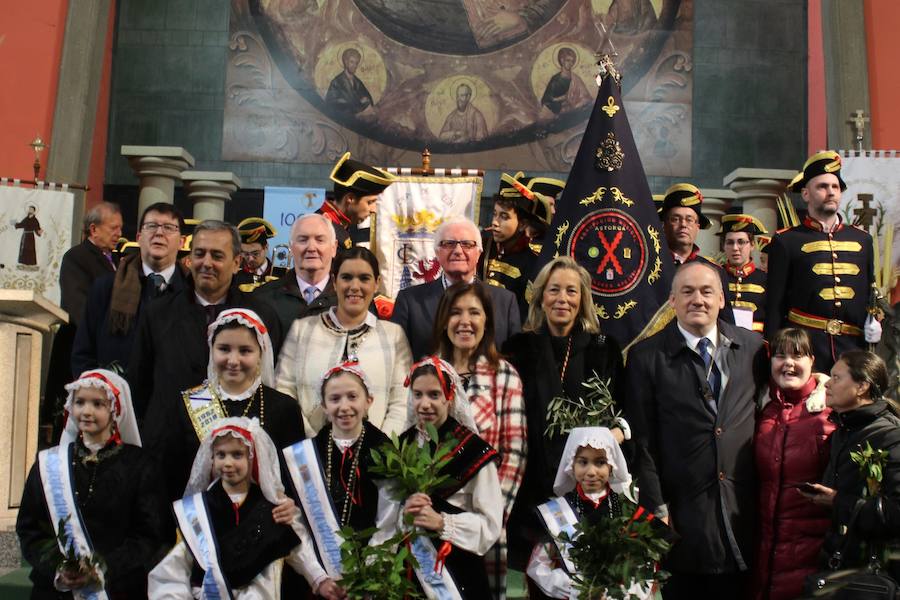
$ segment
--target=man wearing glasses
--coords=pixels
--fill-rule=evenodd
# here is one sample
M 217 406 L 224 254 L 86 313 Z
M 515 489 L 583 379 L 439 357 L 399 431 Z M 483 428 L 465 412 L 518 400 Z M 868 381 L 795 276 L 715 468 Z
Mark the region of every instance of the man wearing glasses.
M 761 222 L 754 217 L 744 214 L 725 214 L 722 219 L 722 228 L 718 235 L 724 236 L 723 245 L 726 261 L 724 266 L 726 284 L 724 288 L 725 297 L 730 302 L 737 322 L 742 325 L 752 323 L 752 330 L 762 333 L 764 325 L 766 281 L 766 273 L 755 265 L 751 257 L 751 253 L 756 235 L 768 233 Z M 740 311 L 744 311 L 745 318 L 739 318 Z
M 268 240 L 274 237 L 277 233 L 273 226 L 267 221 L 258 217 L 250 217 L 245 219 L 238 224 L 238 229 L 241 239 L 241 269 L 235 276 L 235 282 L 242 292 L 251 292 L 263 284 L 276 279 L 272 274 L 272 263 L 268 256 Z
M 432 351 L 432 329 L 441 295 L 448 286 L 461 282 L 473 282 L 482 248 L 481 234 L 475 223 L 462 217 L 454 217 L 443 222 L 437 229 L 434 236 L 436 257 L 442 269 L 442 275 L 434 281 L 401 290 L 397 297 L 391 320 L 403 328 L 408 338 L 414 359 L 418 359 Z M 496 344 L 499 348 L 506 339 L 520 330 L 520 317 L 515 295 L 504 289 L 493 286 L 486 286 L 492 298 Z
M 101 367 L 106 368 L 117 365 L 123 369 L 127 369 L 139 317 L 148 303 L 161 296 L 173 294 L 184 287 L 184 277 L 176 262 L 177 254 L 184 240 L 182 233 L 184 225 L 183 217 L 179 210 L 169 203 L 157 203 L 148 207 L 141 216 L 137 237 L 139 252 L 125 256 L 120 261 L 117 271 L 97 280 L 90 290 L 82 324 L 78 327 L 72 355 L 72 370 L 76 375 L 86 370 Z

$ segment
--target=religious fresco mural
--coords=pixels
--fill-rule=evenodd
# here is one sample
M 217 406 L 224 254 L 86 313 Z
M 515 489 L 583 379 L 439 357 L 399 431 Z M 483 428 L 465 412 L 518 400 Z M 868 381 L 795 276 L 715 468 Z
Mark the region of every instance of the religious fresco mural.
M 223 160 L 330 164 L 347 151 L 375 164 L 417 166 L 423 149 L 429 148 L 436 166 L 568 172 L 596 95 L 596 51 L 615 49 L 631 125 L 648 175 L 686 176 L 691 174 L 693 0 L 468 0 L 233 0 L 226 85 Z

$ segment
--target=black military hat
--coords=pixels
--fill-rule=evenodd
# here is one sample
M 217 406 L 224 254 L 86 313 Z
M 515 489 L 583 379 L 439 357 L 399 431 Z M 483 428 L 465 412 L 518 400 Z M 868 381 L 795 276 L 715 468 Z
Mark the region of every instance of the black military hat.
M 759 252 L 762 253 L 768 254 L 770 244 L 772 240 L 772 237 L 767 235 L 759 235 L 754 237 L 755 244 Z
M 250 217 L 241 221 L 237 227 L 242 243 L 250 244 L 251 243 L 259 243 L 265 245 L 267 240 L 277 235 L 275 228 L 267 221 L 258 217 Z
M 524 184 L 527 189 L 540 194 L 546 197 L 554 198 L 560 194 L 565 187 L 565 181 L 547 177 L 520 178 L 520 182 Z
M 331 172 L 330 179 L 336 184 L 364 196 L 375 195 L 379 194 L 394 182 L 395 176 L 381 170 L 350 158 L 350 152 L 346 152 L 336 164 Z
M 788 186 L 788 189 L 792 192 L 800 192 L 810 180 L 817 176 L 830 173 L 836 176 L 839 182 L 842 191 L 846 190 L 847 186 L 841 177 L 840 172 L 842 164 L 840 155 L 834 151 L 824 151 L 812 155 L 806 162 L 803 167 L 802 171 L 795 176 Z
M 526 179 L 521 171 L 513 175 L 502 173 L 497 197 L 512 202 L 527 215 L 544 225 L 549 225 L 551 216 L 550 212 L 551 198 L 535 190 L 530 189 L 525 183 Z
M 667 214 L 670 209 L 678 207 L 685 207 L 693 209 L 696 213 L 700 222 L 700 228 L 705 229 L 709 228 L 711 224 L 708 218 L 703 215 L 701 208 L 703 197 L 699 189 L 694 185 L 687 183 L 675 184 L 668 188 L 661 203 L 658 206 L 658 210 L 661 220 L 665 220 Z
M 768 233 L 764 226 L 757 218 L 750 215 L 731 213 L 723 216 L 721 220 L 721 229 L 716 235 L 723 235 L 733 232 L 740 232 L 747 233 L 751 236 Z

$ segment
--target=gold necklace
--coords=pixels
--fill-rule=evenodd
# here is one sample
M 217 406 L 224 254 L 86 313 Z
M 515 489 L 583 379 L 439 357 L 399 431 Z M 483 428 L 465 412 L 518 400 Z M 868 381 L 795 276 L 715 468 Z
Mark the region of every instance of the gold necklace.
M 264 426 L 265 421 L 264 410 L 264 397 L 263 386 L 261 383 L 255 393 L 251 395 L 247 404 L 242 412 L 241 417 L 246 418 L 250 412 L 255 397 L 259 396 L 259 416 L 260 426 Z M 218 404 L 223 414 L 224 414 L 228 417 L 233 417 L 226 407 L 228 403 L 224 403 L 212 385 L 209 390 L 214 399 Z

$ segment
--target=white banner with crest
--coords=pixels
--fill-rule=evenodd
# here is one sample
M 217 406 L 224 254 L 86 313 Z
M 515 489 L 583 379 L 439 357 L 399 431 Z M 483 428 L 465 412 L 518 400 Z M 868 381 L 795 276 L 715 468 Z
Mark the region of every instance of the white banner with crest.
M 873 150 L 860 152 L 843 150 L 839 152 L 842 158 L 841 175 L 848 187 L 842 195 L 841 213 L 847 222 L 853 222 L 857 217 L 856 211 L 866 208 L 859 195 L 872 195 L 868 208 L 877 210 L 877 214 L 873 216 L 870 233 L 878 237 L 879 249 L 883 256 L 885 243 L 891 238 L 896 239 L 900 225 L 900 157 L 900 152 L 892 151 L 877 151 Z M 900 244 L 893 240 L 891 263 L 894 272 L 900 267 Z
M 385 295 L 395 299 L 399 290 L 433 280 L 440 275 L 440 268 L 435 258 L 432 234 L 447 217 L 462 215 L 477 222 L 483 181 L 481 176 L 442 177 L 420 176 L 401 176 L 382 193 L 378 203 L 371 248 L 379 261 Z
M 62 256 L 72 245 L 72 223 L 74 196 L 66 187 L 53 189 L 33 189 L 7 185 L 8 181 L 1 181 L 0 186 L 0 288 L 34 290 L 56 304 L 60 303 L 59 272 Z

